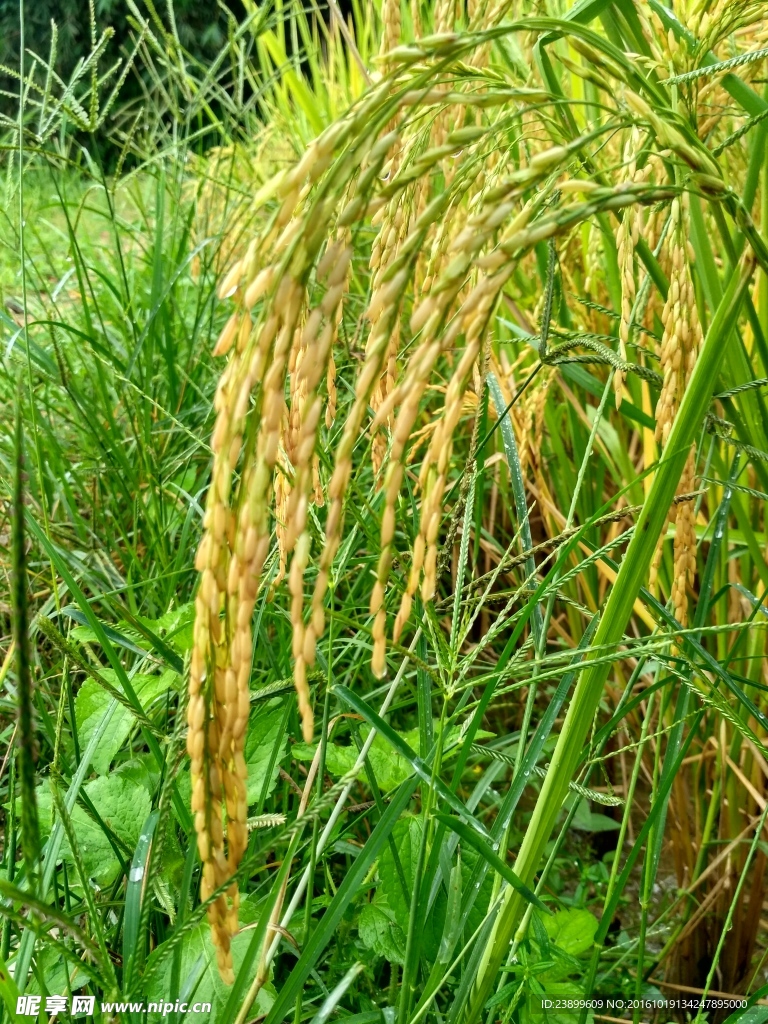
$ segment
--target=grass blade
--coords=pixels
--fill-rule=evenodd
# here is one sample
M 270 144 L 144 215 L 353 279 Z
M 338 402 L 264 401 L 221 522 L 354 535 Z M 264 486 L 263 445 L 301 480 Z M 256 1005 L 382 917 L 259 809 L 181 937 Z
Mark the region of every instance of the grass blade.
M 380 853 L 388 839 L 395 824 L 410 800 L 417 784 L 417 778 L 412 778 L 401 785 L 367 842 L 344 879 L 319 925 L 314 931 L 299 960 L 285 982 L 264 1023 L 275 1024 L 283 1020 L 293 1007 L 297 993 L 304 984 L 312 971 L 320 954 L 331 938 L 346 909 L 357 894 L 359 885 L 374 860 Z
M 469 822 L 475 831 L 486 838 L 490 838 L 490 834 L 485 828 L 467 809 L 451 790 L 438 778 L 434 777 L 428 766 L 395 731 L 364 701 L 345 686 L 338 684 L 332 689 L 348 704 L 352 707 L 379 733 L 387 740 L 394 749 L 410 763 L 418 778 L 432 788 L 448 805 Z
M 24 501 L 24 446 L 21 401 L 19 396 L 16 405 L 15 428 L 15 452 L 12 531 L 13 583 L 13 635 L 16 653 L 19 751 L 18 757 L 21 798 L 21 826 L 22 848 L 30 891 L 36 893 L 39 881 L 40 835 L 36 790 L 36 744 L 33 711 L 33 687 L 29 635 L 27 570 Z
M 126 893 L 123 929 L 123 989 L 126 993 L 131 991 L 133 975 L 139 955 L 140 927 L 142 912 L 142 904 L 146 896 L 147 872 L 154 834 L 158 821 L 158 812 L 154 811 L 148 817 L 141 830 L 131 864 Z
M 324 1001 L 318 1012 L 312 1019 L 311 1024 L 326 1024 L 326 1023 L 353 982 L 365 969 L 365 965 L 357 962 L 347 971 L 341 980 L 329 994 Z
M 550 910 L 497 854 L 471 830 L 459 820 L 449 815 L 435 813 L 435 818 L 456 833 L 462 840 L 475 849 L 488 864 L 494 870 L 518 892 L 525 901 L 545 913 L 550 914 Z

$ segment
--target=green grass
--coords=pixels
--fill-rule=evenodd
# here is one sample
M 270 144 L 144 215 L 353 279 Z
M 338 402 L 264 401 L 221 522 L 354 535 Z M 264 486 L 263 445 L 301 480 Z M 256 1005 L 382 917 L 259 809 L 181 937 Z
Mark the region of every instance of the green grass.
M 481 39 L 470 36 L 462 13 L 456 42 L 426 38 L 375 100 L 380 12 L 359 4 L 351 22 L 358 53 L 298 5 L 254 6 L 212 68 L 197 67 L 151 17 L 136 55 L 147 86 L 147 116 L 135 129 L 118 99 L 108 124 L 120 172 L 103 175 L 85 123 L 73 134 L 72 101 L 89 110 L 88 84 L 55 85 L 56 124 L 43 134 L 34 89 L 24 100 L 25 142 L 6 125 L 0 312 L 0 814 L 0 996 L 10 1021 L 19 995 L 94 994 L 98 1021 L 103 1000 L 212 1002 L 212 1020 L 370 1024 L 529 1024 L 542 997 L 662 998 L 693 988 L 760 997 L 768 980 L 762 910 L 767 759 L 765 654 L 768 330 L 765 121 L 732 135 L 765 109 L 758 63 L 722 67 L 722 120 L 705 137 L 689 84 L 668 79 L 760 45 L 747 16 L 656 68 L 634 4 L 518 5 Z M 568 147 L 559 166 L 520 187 L 553 232 L 513 255 L 516 265 L 491 316 L 478 386 L 467 387 L 449 469 L 435 601 L 420 601 L 399 643 L 388 645 L 386 679 L 372 676 L 370 593 L 379 560 L 383 496 L 371 467 L 369 423 L 355 441 L 343 539 L 333 564 L 323 633 L 310 677 L 316 739 L 303 743 L 292 680 L 289 582 L 263 587 L 256 602 L 247 758 L 250 844 L 238 874 L 242 900 L 232 988 L 220 981 L 199 891 L 200 865 L 192 822 L 185 707 L 197 577 L 194 567 L 211 470 L 214 391 L 225 362 L 210 355 L 232 306 L 215 293 L 222 274 L 253 238 L 264 238 L 277 205 L 269 182 L 348 109 L 367 111 L 349 145 L 383 134 L 404 90 L 438 78 L 480 96 L 480 136 L 462 135 L 462 154 L 430 156 L 435 108 L 405 113 L 428 198 L 457 197 L 439 216 L 459 234 L 481 165 L 514 173 L 548 142 Z M 614 236 L 624 209 L 608 191 L 556 192 L 565 176 L 607 187 L 622 179 L 623 140 L 640 122 L 667 178 L 646 205 L 663 219 L 675 191 L 691 191 L 691 268 L 705 340 L 664 453 L 652 449 L 661 311 L 670 277 L 664 247 L 638 244 L 631 268 L 638 286 L 627 366 L 617 357 L 622 285 Z M 338 415 L 318 436 L 318 476 L 326 491 L 362 361 L 374 225 L 354 219 L 352 268 L 336 350 Z M 423 495 L 416 482 L 454 364 L 443 352 L 423 398 L 397 509 L 396 551 L 386 597 L 389 633 L 407 578 Z M 690 444 L 696 445 L 697 573 L 683 630 L 670 609 L 674 529 L 666 521 Z M 355 188 L 360 164 L 343 152 L 298 211 L 309 227 L 318 191 L 343 206 L 342 184 Z M 417 341 L 407 327 L 419 283 L 405 286 L 399 372 Z M 642 116 L 600 86 L 608 73 L 653 108 Z M 656 45 L 688 30 L 653 3 Z M 312 505 L 313 584 L 326 511 Z M 369 180 L 411 203 L 413 178 Z M 623 1013 L 628 1021 L 694 1019 L 670 1010 Z M 660 592 L 648 591 L 648 570 L 661 535 Z M 488 67 L 470 66 L 477 42 L 493 42 Z M 616 411 L 611 380 L 627 369 L 625 399 Z M 274 579 L 279 556 L 274 536 L 264 574 Z M 571 1010 L 546 1018 L 565 1024 L 582 1016 Z M 431 251 L 431 224 L 413 253 Z M 404 39 L 414 38 L 407 4 L 403 5 Z M 435 13 L 423 3 L 426 33 Z

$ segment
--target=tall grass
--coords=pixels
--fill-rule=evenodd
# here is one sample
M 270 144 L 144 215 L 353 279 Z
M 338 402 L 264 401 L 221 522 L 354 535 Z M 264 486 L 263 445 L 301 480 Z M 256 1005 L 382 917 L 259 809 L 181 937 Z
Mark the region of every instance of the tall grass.
M 758 4 L 546 4 L 383 4 L 356 7 L 342 30 L 337 9 L 255 4 L 210 69 L 194 64 L 159 13 L 135 7 L 131 67 L 148 89 L 142 110 L 121 105 L 86 68 L 69 85 L 27 65 L 19 125 L 9 127 L 2 282 L 3 538 L 13 536 L 0 697 L 2 815 L 0 994 L 11 1018 L 19 995 L 94 994 L 100 1000 L 210 1002 L 217 1021 L 539 1021 L 542 1000 L 764 994 L 765 641 L 768 316 L 765 180 L 764 26 Z M 119 171 L 107 176 L 85 136 L 109 126 Z M 670 1006 L 657 1020 L 704 1018 Z

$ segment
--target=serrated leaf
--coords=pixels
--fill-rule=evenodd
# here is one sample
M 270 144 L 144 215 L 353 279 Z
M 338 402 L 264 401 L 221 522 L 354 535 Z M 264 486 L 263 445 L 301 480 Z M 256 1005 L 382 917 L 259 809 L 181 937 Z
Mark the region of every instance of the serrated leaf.
M 146 788 L 118 771 L 92 780 L 82 787 L 104 822 L 130 850 L 135 846 L 141 825 L 151 810 L 151 798 Z M 120 866 L 112 846 L 100 824 L 89 815 L 85 808 L 78 804 L 73 808 L 70 816 L 77 837 L 85 875 L 102 888 L 113 882 Z M 37 793 L 42 836 L 46 839 L 50 833 L 52 816 L 52 800 L 49 786 L 46 782 L 38 787 Z M 71 867 L 74 863 L 71 849 L 65 836 L 61 846 L 61 855 Z M 78 882 L 71 879 L 69 884 L 78 889 Z
M 378 868 L 380 883 L 378 890 L 378 900 L 383 901 L 392 912 L 399 927 L 406 935 L 410 916 L 410 903 L 415 881 L 415 872 L 423 826 L 422 818 L 407 814 L 393 828 L 392 837 L 405 881 L 405 893 L 395 859 L 391 844 L 387 845 L 380 856 Z M 443 931 L 447 902 L 446 890 L 441 887 L 429 913 L 422 925 L 420 946 L 426 960 L 435 960 Z
M 405 933 L 395 919 L 394 913 L 387 905 L 380 902 L 374 902 L 365 905 L 361 911 L 358 926 L 360 939 L 368 949 L 392 963 L 404 964 L 406 941 Z
M 550 916 L 541 918 L 549 938 L 563 951 L 571 956 L 578 956 L 588 951 L 592 945 L 598 925 L 598 921 L 589 911 L 581 909 L 569 909 L 558 911 Z
M 180 653 L 184 653 L 192 648 L 195 609 L 194 602 L 189 602 L 167 612 L 156 620 L 142 620 L 169 644 Z
M 423 827 L 421 819 L 411 814 L 402 818 L 393 828 L 392 835 L 404 876 L 407 890 L 404 895 L 403 889 L 391 846 L 386 846 L 379 859 L 378 871 L 381 881 L 381 892 L 400 927 L 405 931 L 408 926 L 410 910 L 410 899 L 414 877 L 415 866 Z
M 386 793 L 397 787 L 413 773 L 407 760 L 394 750 L 378 733 L 368 753 L 368 759 L 378 785 L 382 792 Z M 340 777 L 351 771 L 358 757 L 358 750 L 355 744 L 328 743 L 326 750 L 326 768 L 332 776 Z M 311 761 L 314 756 L 316 744 L 294 744 L 291 755 L 300 760 Z M 399 733 L 408 744 L 418 743 L 418 729 Z M 363 726 L 360 730 L 361 741 L 367 739 L 371 727 Z
M 86 746 L 91 736 L 99 725 L 112 698 L 94 679 L 88 679 L 81 685 L 75 700 L 75 712 L 79 738 L 81 746 Z M 117 705 L 92 760 L 92 769 L 102 776 L 108 772 L 115 756 L 123 747 L 128 736 L 136 721 L 135 717 L 124 705 Z M 131 682 L 145 710 L 162 694 L 178 685 L 178 675 L 169 669 L 160 675 L 136 674 Z M 113 670 L 104 668 L 101 672 L 107 682 L 120 689 L 119 681 Z

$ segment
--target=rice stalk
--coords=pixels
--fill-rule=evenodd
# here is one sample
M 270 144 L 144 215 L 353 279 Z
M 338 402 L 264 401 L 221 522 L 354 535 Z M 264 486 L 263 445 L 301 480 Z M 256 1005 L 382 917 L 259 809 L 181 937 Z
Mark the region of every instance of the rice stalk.
M 543 303 L 540 361 L 552 365 L 601 361 L 613 366 L 619 406 L 630 371 L 662 389 L 656 412 L 658 441 L 666 450 L 684 428 L 689 448 L 697 422 L 676 426 L 696 371 L 701 336 L 691 275 L 686 190 L 696 189 L 713 203 L 738 204 L 711 152 L 672 110 L 641 65 L 588 30 L 570 23 L 572 47 L 594 67 L 623 84 L 602 123 L 554 142 L 542 107 L 566 117 L 550 89 L 502 89 L 483 71 L 489 44 L 507 34 L 547 33 L 561 24 L 545 18 L 501 24 L 507 5 L 472 4 L 469 34 L 453 36 L 454 3 L 437 3 L 434 13 L 435 36 L 400 45 L 400 4 L 384 4 L 383 74 L 347 112 L 310 143 L 300 161 L 270 183 L 271 210 L 260 232 L 221 280 L 220 296 L 236 303 L 214 351 L 228 360 L 216 391 L 212 473 L 196 567 L 200 573 L 190 680 L 189 733 L 195 823 L 204 870 L 203 897 L 235 875 L 247 842 L 243 747 L 247 719 L 252 645 L 251 620 L 275 529 L 279 551 L 278 581 L 287 574 L 295 686 L 305 742 L 314 734 L 310 675 L 325 626 L 325 601 L 345 532 L 345 504 L 364 435 L 370 437 L 374 474 L 382 490 L 378 556 L 370 597 L 373 675 L 386 674 L 388 638 L 399 644 L 418 599 L 427 607 L 436 597 L 439 542 L 453 473 L 455 439 L 471 395 L 475 399 L 498 302 L 540 243 L 571 239 L 580 225 L 616 217 L 620 298 L 618 353 L 595 331 L 578 331 L 561 344 L 547 346 L 550 316 Z M 669 285 L 662 318 L 661 373 L 629 360 L 632 333 L 647 291 L 636 286 L 644 207 L 669 209 Z M 673 602 L 679 624 L 687 623 L 687 593 L 695 568 L 694 507 L 673 497 L 695 490 L 695 461 L 691 452 L 666 502 L 676 517 Z M 398 520 L 415 426 L 438 374 L 445 381 L 415 485 L 418 500 L 412 549 L 398 550 Z M 339 418 L 334 355 L 345 316 L 364 339 L 327 479 L 320 457 L 326 429 Z M 229 944 L 237 929 L 238 890 L 236 882 L 208 911 L 223 977 L 231 979 Z M 358 315 L 344 302 L 360 235 L 371 230 L 366 306 Z M 522 158 L 510 169 L 497 161 L 498 143 L 522 124 L 528 128 Z M 646 17 L 640 25 L 661 54 L 683 60 L 678 44 L 658 33 Z M 526 435 L 543 415 L 544 387 L 525 409 Z M 656 476 L 650 493 L 667 495 L 673 470 Z M 401 562 L 402 586 L 392 587 L 392 567 Z M 696 409 L 703 418 L 710 395 L 700 392 Z M 314 571 L 311 600 L 305 610 L 306 579 Z M 390 625 L 388 594 L 400 591 Z M 611 140 L 618 131 L 627 141 L 622 151 Z M 612 164 L 601 156 L 604 148 L 620 158 Z

